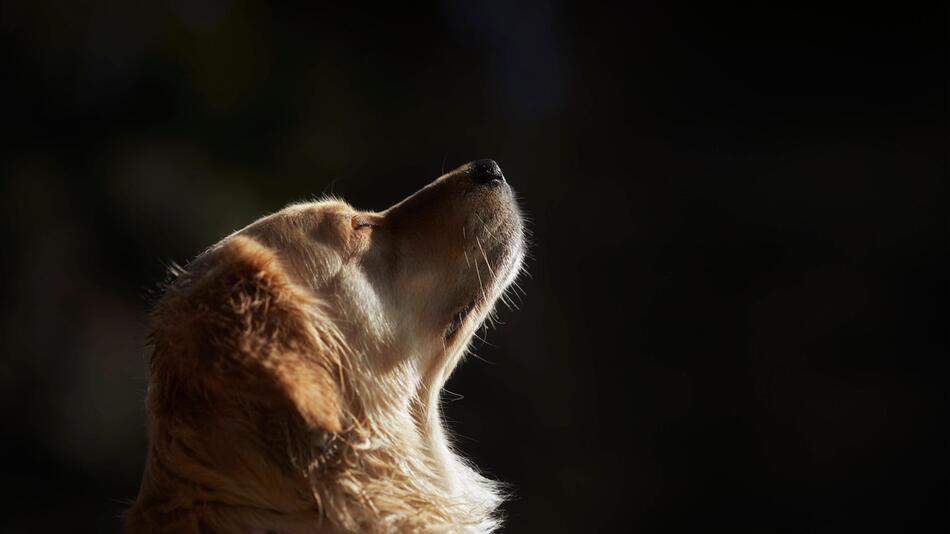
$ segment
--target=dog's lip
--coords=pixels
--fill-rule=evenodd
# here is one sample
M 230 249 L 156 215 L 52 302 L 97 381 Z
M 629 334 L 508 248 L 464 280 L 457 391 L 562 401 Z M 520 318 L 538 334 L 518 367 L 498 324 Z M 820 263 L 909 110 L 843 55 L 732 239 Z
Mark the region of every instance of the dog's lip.
M 452 316 L 452 318 L 445 330 L 444 339 L 448 341 L 452 340 L 459 331 L 462 330 L 462 327 L 477 308 L 481 300 L 480 298 L 475 298 L 457 310 Z

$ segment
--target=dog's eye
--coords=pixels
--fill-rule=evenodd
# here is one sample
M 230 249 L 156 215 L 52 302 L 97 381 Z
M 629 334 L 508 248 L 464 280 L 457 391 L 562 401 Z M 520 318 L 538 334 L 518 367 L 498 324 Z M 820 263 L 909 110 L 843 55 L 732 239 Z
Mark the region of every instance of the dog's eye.
M 379 226 L 380 220 L 378 216 L 363 214 L 357 214 L 352 216 L 351 221 L 351 225 L 354 230 L 359 230 Z
M 357 230 L 365 228 L 372 227 L 372 223 L 358 215 L 354 215 L 351 220 L 351 225 L 354 230 Z

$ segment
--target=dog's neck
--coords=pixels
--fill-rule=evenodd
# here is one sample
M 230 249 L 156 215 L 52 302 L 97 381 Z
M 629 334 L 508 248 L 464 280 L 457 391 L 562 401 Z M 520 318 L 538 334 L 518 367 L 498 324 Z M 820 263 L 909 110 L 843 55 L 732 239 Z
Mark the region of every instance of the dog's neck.
M 453 452 L 441 419 L 437 390 L 398 411 L 392 404 L 388 413 L 367 414 L 366 420 L 378 423 L 374 426 L 354 423 L 342 433 L 334 434 L 306 429 L 291 417 L 269 422 L 273 427 L 247 428 L 217 421 L 214 425 L 165 422 L 152 426 L 152 441 L 163 440 L 163 447 L 151 447 L 138 508 L 133 512 L 143 524 L 165 521 L 169 532 L 210 525 L 229 530 L 277 533 L 363 531 L 370 525 L 392 524 L 395 530 L 430 529 L 442 524 L 448 531 L 488 532 L 496 525 L 493 514 L 500 500 L 492 483 L 478 474 Z M 270 446 L 258 436 L 268 433 L 277 438 Z M 379 430 L 398 428 L 397 434 Z M 229 456 L 232 450 L 239 451 L 240 457 Z M 144 528 L 145 532 L 163 530 Z
M 336 488 L 360 488 L 360 494 L 342 500 L 347 506 L 336 508 L 326 505 L 322 511 L 332 522 L 350 530 L 365 530 L 365 526 L 354 523 L 351 519 L 371 510 L 377 517 L 370 523 L 399 525 L 398 530 L 432 530 L 441 525 L 451 532 L 485 532 L 493 530 L 499 523 L 494 515 L 501 500 L 497 484 L 479 474 L 454 452 L 441 413 L 441 389 L 461 354 L 455 353 L 443 362 L 436 374 L 423 373 L 413 392 L 390 396 L 386 402 L 364 402 L 379 385 L 369 384 L 363 401 L 354 415 L 357 420 L 347 422 L 348 430 L 339 435 L 326 434 L 312 441 L 319 468 L 311 477 L 325 493 L 320 500 L 326 504 Z M 368 469 L 346 472 L 346 464 L 355 458 Z M 394 397 L 402 398 L 397 402 L 392 402 Z

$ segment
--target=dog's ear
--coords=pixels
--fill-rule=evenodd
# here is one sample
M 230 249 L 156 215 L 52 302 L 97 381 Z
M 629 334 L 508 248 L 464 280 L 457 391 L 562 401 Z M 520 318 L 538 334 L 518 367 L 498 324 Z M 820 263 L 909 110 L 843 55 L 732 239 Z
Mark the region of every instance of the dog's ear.
M 263 404 L 267 408 L 288 407 L 312 428 L 333 432 L 341 432 L 341 358 L 344 345 L 331 322 L 321 314 L 318 302 L 291 280 L 272 251 L 249 238 L 236 236 L 206 255 L 169 287 L 155 312 L 152 342 L 150 399 L 154 409 L 181 410 L 182 405 L 223 402 Z

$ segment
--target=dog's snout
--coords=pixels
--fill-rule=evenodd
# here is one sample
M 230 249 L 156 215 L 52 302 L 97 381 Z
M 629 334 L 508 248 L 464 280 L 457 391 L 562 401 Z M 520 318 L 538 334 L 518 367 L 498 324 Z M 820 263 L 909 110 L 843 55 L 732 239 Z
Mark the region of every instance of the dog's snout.
M 473 181 L 482 185 L 496 185 L 504 182 L 505 178 L 498 164 L 493 159 L 480 159 L 469 164 L 469 172 Z

